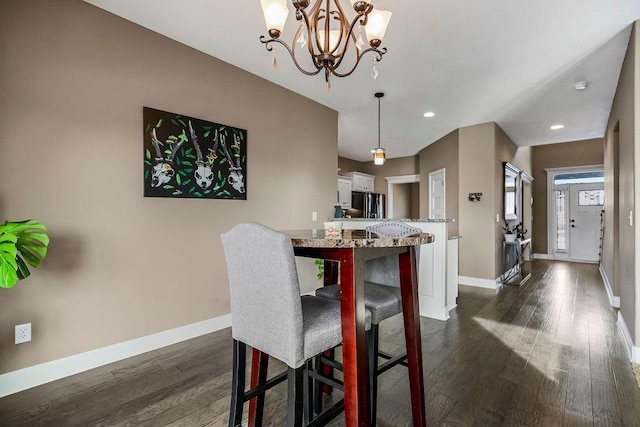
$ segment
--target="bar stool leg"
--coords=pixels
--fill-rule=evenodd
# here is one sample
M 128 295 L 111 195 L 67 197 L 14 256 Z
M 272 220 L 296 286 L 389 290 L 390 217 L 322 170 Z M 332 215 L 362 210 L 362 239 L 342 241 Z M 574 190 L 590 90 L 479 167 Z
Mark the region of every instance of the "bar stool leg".
M 244 389 L 245 385 L 246 346 L 246 344 L 234 339 L 233 342 L 233 358 L 232 391 L 229 420 L 229 427 L 234 427 L 241 426 L 243 407 L 245 399 L 245 393 Z
M 379 325 L 372 324 L 368 334 L 367 340 L 369 361 L 369 375 L 371 415 L 370 423 L 371 427 L 376 425 L 377 406 L 378 362 L 379 342 Z
M 251 376 L 250 386 L 252 389 L 265 382 L 267 379 L 268 366 L 269 358 L 268 354 L 262 352 L 254 348 L 252 353 Z M 248 427 L 258 427 L 262 425 L 264 410 L 265 394 L 263 393 L 249 401 L 248 423 Z
M 288 366 L 287 378 L 288 376 L 288 391 L 287 414 L 287 427 L 301 427 L 303 421 L 304 403 L 303 405 L 304 389 L 304 364 L 302 367 L 295 369 Z

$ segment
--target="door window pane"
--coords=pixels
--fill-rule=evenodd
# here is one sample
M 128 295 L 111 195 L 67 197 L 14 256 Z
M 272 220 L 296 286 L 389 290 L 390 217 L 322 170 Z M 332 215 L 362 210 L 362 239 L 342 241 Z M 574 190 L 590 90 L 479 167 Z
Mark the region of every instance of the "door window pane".
M 604 206 L 604 190 L 578 190 L 578 202 L 579 206 Z
M 566 218 L 567 190 L 555 190 L 556 212 L 556 251 L 567 251 L 567 243 L 566 241 L 567 237 Z

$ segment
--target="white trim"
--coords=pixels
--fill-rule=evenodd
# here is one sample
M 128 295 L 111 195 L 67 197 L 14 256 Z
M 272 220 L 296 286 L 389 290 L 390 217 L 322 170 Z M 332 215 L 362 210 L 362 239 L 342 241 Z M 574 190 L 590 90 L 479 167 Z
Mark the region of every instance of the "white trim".
M 501 284 L 500 278 L 495 280 L 478 278 L 466 276 L 458 276 L 458 283 L 462 285 L 470 286 L 488 289 L 492 289 L 494 290 L 499 288 Z
M 443 191 L 442 195 L 443 199 L 443 212 L 442 219 L 446 218 L 446 168 L 442 168 L 437 170 L 433 171 L 428 174 L 428 192 L 429 196 L 428 200 L 429 204 L 428 214 L 428 218 L 433 218 L 433 207 L 431 191 L 432 187 L 433 176 L 442 173 L 443 185 Z
M 533 259 L 553 260 L 555 260 L 555 258 L 551 255 L 547 254 L 535 253 L 533 255 Z
M 601 263 L 599 266 L 599 270 L 604 283 L 608 298 L 611 306 L 615 308 L 620 308 L 620 296 L 614 296 L 612 289 L 611 284 Z
M 634 346 L 630 333 L 624 320 L 621 312 L 618 311 L 617 323 L 624 337 L 630 359 L 631 362 L 636 363 L 640 363 L 640 347 Z
M 227 328 L 231 326 L 231 314 L 222 316 L 191 324 L 165 331 L 70 356 L 0 375 L 0 397 L 2 397 L 69 376 L 137 355 L 193 338 Z
M 413 183 L 420 182 L 420 175 L 418 174 L 409 174 L 411 175 L 407 175 L 395 176 L 385 177 L 385 180 L 390 184 L 398 184 Z
M 406 175 L 385 177 L 385 179 L 388 183 L 387 194 L 387 205 L 386 209 L 388 218 L 393 218 L 393 191 L 394 185 L 399 184 L 417 183 L 420 182 L 420 174 L 412 174 L 410 175 Z

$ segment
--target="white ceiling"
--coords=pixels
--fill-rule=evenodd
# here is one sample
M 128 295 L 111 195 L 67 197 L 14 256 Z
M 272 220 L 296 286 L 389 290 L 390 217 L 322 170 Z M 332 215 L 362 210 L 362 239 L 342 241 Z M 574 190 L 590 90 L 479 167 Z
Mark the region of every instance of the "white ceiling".
M 383 44 L 389 51 L 378 65 L 380 74 L 376 81 L 371 78 L 371 57 L 365 57 L 352 77 L 332 79 L 332 91 L 328 94 L 323 76 L 307 77 L 297 70 L 283 48 L 279 49 L 277 71 L 271 71 L 271 55 L 257 39 L 266 33 L 259 0 L 84 0 L 124 18 L 255 74 L 339 111 L 339 155 L 361 161 L 371 160 L 370 149 L 377 145 L 377 102 L 373 93 L 383 90 L 381 140 L 389 158 L 412 155 L 456 128 L 492 121 L 497 122 L 519 147 L 599 137 L 603 136 L 633 21 L 640 19 L 640 0 L 374 0 L 375 7 L 394 12 Z M 297 26 L 292 5 L 282 39 L 290 43 Z M 579 80 L 589 80 L 586 91 L 576 91 L 572 86 Z M 548 128 L 555 123 L 565 124 L 564 130 L 552 131 Z M 436 116 L 429 119 L 422 117 L 425 111 L 434 111 Z M 345 10 L 351 10 L 349 2 L 344 0 Z

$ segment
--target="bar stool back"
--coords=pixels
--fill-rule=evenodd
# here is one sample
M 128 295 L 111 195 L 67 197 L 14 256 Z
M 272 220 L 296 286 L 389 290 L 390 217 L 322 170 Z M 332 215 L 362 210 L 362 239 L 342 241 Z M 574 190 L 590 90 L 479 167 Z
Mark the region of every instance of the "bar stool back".
M 266 390 L 279 382 L 270 380 L 253 389 L 245 391 L 246 344 L 282 361 L 288 366 L 286 377 L 288 381 L 287 425 L 298 426 L 312 417 L 304 411 L 303 390 L 308 377 L 305 373 L 306 361 L 314 356 L 339 344 L 342 340 L 340 313 L 340 305 L 338 301 L 310 296 L 301 297 L 291 237 L 257 223 L 244 223 L 221 235 L 228 271 L 232 321 L 233 351 L 233 367 L 232 394 L 229 423 L 230 427 L 241 425 L 243 406 L 249 399 L 264 394 Z

